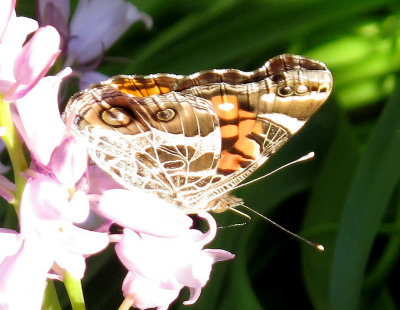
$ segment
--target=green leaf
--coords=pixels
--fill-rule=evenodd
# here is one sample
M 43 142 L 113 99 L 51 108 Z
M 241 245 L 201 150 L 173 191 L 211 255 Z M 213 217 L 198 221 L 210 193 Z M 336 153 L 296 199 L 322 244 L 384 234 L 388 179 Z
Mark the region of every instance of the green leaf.
M 400 166 L 398 160 L 400 156 L 400 90 L 398 89 L 389 101 L 378 121 L 374 131 L 358 166 L 345 204 L 340 224 L 331 273 L 329 306 L 331 310 L 340 309 L 357 309 L 359 305 L 364 275 L 370 252 L 380 224 L 400 175 Z
M 314 185 L 309 204 L 305 214 L 303 230 L 303 235 L 308 238 L 322 244 L 325 248 L 323 254 L 312 249 L 307 245 L 302 246 L 302 265 L 305 283 L 312 302 L 315 309 L 323 310 L 328 309 L 329 283 L 330 272 L 333 256 L 338 224 L 350 182 L 351 182 L 359 154 L 357 142 L 351 128 L 346 119 L 344 114 L 336 106 L 331 111 L 330 116 L 337 124 L 337 131 L 330 145 L 328 154 L 324 159 L 319 174 Z

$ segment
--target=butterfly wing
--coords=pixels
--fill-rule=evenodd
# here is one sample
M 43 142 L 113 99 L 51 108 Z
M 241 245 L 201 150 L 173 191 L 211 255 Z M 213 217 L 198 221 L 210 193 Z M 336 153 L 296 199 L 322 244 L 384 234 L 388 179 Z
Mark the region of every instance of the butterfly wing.
M 127 188 L 137 187 L 156 193 L 165 199 L 170 200 L 184 208 L 188 208 L 193 201 L 212 184 L 220 180 L 215 176 L 221 149 L 221 141 L 218 118 L 209 101 L 189 94 L 183 95 L 176 92 L 162 93 L 152 89 L 149 97 L 150 90 L 133 86 L 136 81 L 125 77 L 118 77 L 119 85 L 115 82 L 97 84 L 89 89 L 74 96 L 69 102 L 64 117 L 65 119 L 72 118 L 72 126 L 77 135 L 82 136 L 87 143 L 90 157 L 98 166 Z M 123 83 L 129 85 L 129 89 L 122 87 Z
M 115 179 L 128 188 L 137 187 L 153 192 L 174 203 L 188 213 L 194 213 L 200 210 L 222 210 L 239 202 L 227 194 L 261 165 L 293 135 L 297 132 L 328 98 L 332 87 L 332 76 L 324 64 L 304 57 L 292 55 L 281 55 L 271 59 L 261 68 L 252 72 L 244 72 L 237 70 L 211 70 L 187 76 L 164 74 L 145 76 L 117 76 L 105 82 L 97 84 L 71 98 L 67 106 L 64 117 L 72 119 L 72 126 L 75 132 L 87 141 L 90 155 L 94 162 Z
M 206 209 L 224 209 L 230 202 L 226 203 L 220 200 L 230 201 L 229 197 L 224 197 L 224 193 L 229 192 L 266 161 L 287 142 L 289 138 L 301 129 L 307 121 L 320 107 L 328 98 L 332 88 L 332 77 L 325 65 L 317 61 L 295 55 L 281 55 L 271 59 L 261 68 L 252 72 L 243 72 L 236 70 L 215 70 L 193 75 L 183 79 L 177 88 L 183 94 L 190 94 L 210 100 L 219 119 L 221 133 L 222 145 L 221 156 L 218 163 L 217 174 L 221 180 L 210 187 L 208 192 L 201 198 L 210 201 Z

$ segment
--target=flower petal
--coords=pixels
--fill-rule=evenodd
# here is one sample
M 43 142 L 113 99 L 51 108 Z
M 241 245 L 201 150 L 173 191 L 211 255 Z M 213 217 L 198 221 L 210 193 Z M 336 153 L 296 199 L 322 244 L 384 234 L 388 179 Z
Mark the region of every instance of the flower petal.
M 175 236 L 187 231 L 192 224 L 192 220 L 181 211 L 171 204 L 169 204 L 152 194 L 146 193 L 141 190 L 137 189 L 126 190 L 122 189 L 115 189 L 104 192 L 99 202 L 98 210 L 100 214 L 124 227 L 128 227 L 135 231 L 145 232 L 149 234 L 161 236 Z
M 49 162 L 52 153 L 56 146 L 58 146 L 62 140 L 65 130 L 65 125 L 61 118 L 58 103 L 58 91 L 61 81 L 65 74 L 70 72 L 70 68 L 66 68 L 57 76 L 49 76 L 44 78 L 25 96 L 17 101 L 16 105 L 19 113 L 20 121 L 15 122 L 20 133 L 35 159 L 45 165 Z
M 0 265 L 0 309 L 41 309 L 42 300 L 46 284 L 47 273 L 51 267 L 52 263 L 51 255 L 49 257 L 47 247 L 37 240 L 31 239 L 23 242 L 15 255 L 7 257 Z
M 90 1 L 80 1 L 72 19 L 70 27 L 71 31 L 71 40 L 68 46 L 68 52 L 70 59 L 66 61 L 68 65 L 74 61 L 82 64 L 90 61 L 99 56 L 115 42 L 129 27 L 134 21 L 143 20 L 150 25 L 151 18 L 138 11 L 137 8 L 130 3 L 123 0 L 116 0 L 112 1 L 106 0 L 92 0 Z
M 0 228 L 0 245 L 1 243 L 0 252 L 0 265 L 4 259 L 8 256 L 14 255 L 19 249 L 22 241 L 19 234 L 15 231 L 8 229 L 4 228 Z
M 107 80 L 109 77 L 99 72 L 93 71 L 89 71 L 87 72 L 82 72 L 80 75 L 80 89 L 84 89 L 88 88 L 91 84 Z
M 42 222 L 46 220 L 49 225 L 51 220 L 58 220 L 65 209 L 68 209 L 68 205 L 69 193 L 67 188 L 56 182 L 51 177 L 39 174 L 33 179 L 29 179 L 25 187 L 21 200 L 21 213 L 20 220 L 22 233 L 29 235 L 32 231 L 37 232 L 37 228 L 46 229 Z
M 191 304 L 195 302 L 199 296 L 203 288 L 209 279 L 213 264 L 218 261 L 231 259 L 235 256 L 225 250 L 203 250 L 203 246 L 208 243 L 215 237 L 216 223 L 211 215 L 202 214 L 200 215 L 208 221 L 210 228 L 208 232 L 204 234 L 200 231 L 193 229 L 188 230 L 180 236 L 165 238 L 150 235 L 143 233 L 138 233 L 126 228 L 115 248 L 118 257 L 123 264 L 129 271 L 129 285 L 123 287 L 124 292 L 124 296 L 132 296 L 134 301 L 141 298 L 140 294 L 144 294 L 146 298 L 146 305 L 159 306 L 169 306 L 156 301 L 158 297 L 170 291 L 178 292 L 183 286 L 189 286 L 191 293 L 190 297 L 185 304 Z M 141 291 L 140 287 L 136 286 L 135 281 L 140 281 L 141 285 L 147 287 L 149 291 L 146 293 Z M 172 302 L 171 298 L 168 302 Z
M 89 202 L 88 196 L 82 191 L 80 190 L 76 192 L 75 193 L 70 201 L 68 210 L 64 214 L 65 217 L 70 219 L 75 223 L 81 223 L 87 220 L 90 211 Z
M 153 282 L 137 273 L 128 272 L 128 273 L 124 280 L 122 287 L 123 292 L 125 297 L 131 296 L 134 301 L 134 307 L 140 309 L 144 309 L 153 308 L 157 307 L 157 310 L 165 309 L 166 310 L 171 303 L 177 298 L 182 287 L 174 288 L 171 289 L 167 288 L 160 287 Z
M 73 136 L 69 136 L 62 140 L 60 145 L 56 147 L 52 154 L 48 167 L 53 171 L 58 180 L 69 187 L 72 188 L 76 182 L 80 179 L 87 168 L 87 160 L 88 160 L 86 148 L 83 144 L 79 143 Z
M 53 64 L 60 52 L 59 48 L 60 46 L 60 37 L 56 29 L 51 26 L 45 26 L 36 31 L 32 38 L 24 46 L 17 58 L 15 63 L 14 72 L 15 78 L 18 83 L 25 85 L 33 85 L 42 78 Z
M 69 33 L 69 24 L 70 4 L 70 0 L 37 0 L 38 14 L 38 19 L 41 26 L 48 25 L 55 27 L 65 41 L 68 39 Z
M 102 233 L 94 232 L 79 228 L 73 225 L 64 225 L 62 234 L 60 234 L 60 238 L 53 248 L 53 253 L 55 256 L 55 261 L 61 268 L 66 270 L 75 278 L 79 279 L 83 278 L 86 267 L 85 256 L 101 252 L 109 243 L 108 233 Z
M 23 17 L 16 17 L 14 11 L 13 11 L 7 27 L 7 31 L 3 35 L 3 39 L 0 45 L 0 80 L 3 80 L 1 87 L 3 94 L 7 93 L 4 88 L 6 80 L 11 87 L 15 83 L 14 72 L 14 65 L 17 58 L 22 48 L 22 46 L 26 40 L 27 35 L 37 30 L 38 28 L 38 23 L 34 20 L 29 18 Z M 12 101 L 5 94 L 5 100 Z M 13 91 L 10 96 L 13 95 Z
M 1 44 L 3 35 L 7 29 L 7 26 L 15 7 L 16 0 L 2 0 L 0 3 L 0 42 Z

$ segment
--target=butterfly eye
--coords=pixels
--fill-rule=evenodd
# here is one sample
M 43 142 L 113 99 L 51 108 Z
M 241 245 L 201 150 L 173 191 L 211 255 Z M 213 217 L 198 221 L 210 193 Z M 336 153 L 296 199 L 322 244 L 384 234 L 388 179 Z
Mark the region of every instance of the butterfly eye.
M 167 108 L 167 109 L 157 112 L 156 116 L 159 121 L 169 121 L 173 119 L 175 115 L 176 114 L 174 110 L 170 108 Z
M 101 115 L 102 120 L 107 124 L 110 126 L 115 127 L 128 126 L 131 121 L 130 117 L 121 109 L 119 108 L 113 107 L 111 108 L 103 111 Z
M 292 95 L 294 92 L 293 88 L 289 86 L 281 86 L 283 87 L 279 87 L 277 92 L 279 96 L 284 97 L 286 97 Z

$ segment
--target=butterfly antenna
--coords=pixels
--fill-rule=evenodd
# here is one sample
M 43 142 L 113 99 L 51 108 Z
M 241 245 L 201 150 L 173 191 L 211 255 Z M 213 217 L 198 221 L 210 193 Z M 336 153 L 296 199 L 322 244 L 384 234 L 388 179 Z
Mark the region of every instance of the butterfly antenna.
M 293 237 L 299 240 L 304 242 L 322 252 L 324 251 L 324 246 L 320 244 L 306 239 L 290 231 L 262 214 L 251 208 L 243 204 L 241 206 L 252 212 L 271 224 L 287 233 Z M 244 214 L 241 212 L 240 212 L 240 213 Z
M 298 159 L 288 163 L 272 171 L 267 174 L 252 180 L 245 183 L 243 183 L 235 187 L 235 190 L 241 187 L 243 187 L 256 182 L 269 176 L 283 169 L 298 163 L 304 161 L 306 161 L 313 158 L 315 156 L 315 152 L 311 152 L 306 155 L 305 155 Z
M 246 218 L 246 222 L 232 224 L 225 226 L 221 226 L 217 228 L 221 229 L 224 228 L 228 228 L 242 226 L 246 225 L 251 222 L 251 217 L 247 214 L 239 210 L 238 210 L 234 207 L 228 207 L 227 210 L 234 212 Z M 242 205 L 241 203 L 240 205 Z
M 229 209 L 229 210 L 234 212 L 240 215 L 241 216 L 245 217 L 249 223 L 251 221 L 251 217 L 247 214 L 235 208 L 231 207 L 227 209 Z M 239 205 L 242 206 L 243 206 L 243 204 Z M 247 206 L 246 208 L 248 208 Z

